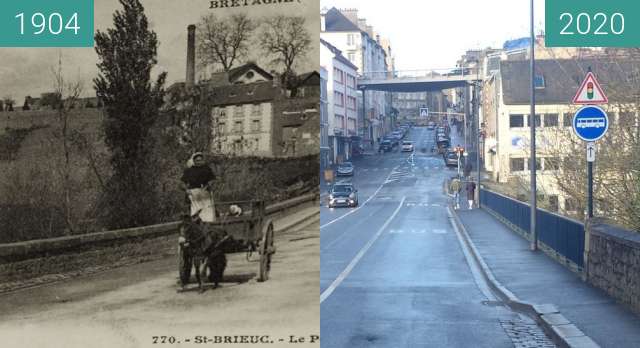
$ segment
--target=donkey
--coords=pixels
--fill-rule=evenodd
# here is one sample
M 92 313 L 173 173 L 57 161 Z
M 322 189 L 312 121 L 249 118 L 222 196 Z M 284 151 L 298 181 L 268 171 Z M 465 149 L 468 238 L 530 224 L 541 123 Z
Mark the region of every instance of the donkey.
M 199 211 L 195 215 L 184 217 L 180 229 L 180 235 L 184 240 L 182 245 L 186 253 L 190 256 L 191 262 L 195 270 L 195 274 L 198 285 L 199 292 L 204 292 L 203 282 L 203 278 L 206 274 L 207 267 L 210 271 L 209 280 L 213 282 L 216 289 L 219 283 L 222 279 L 222 274 L 226 265 L 226 257 L 220 247 L 229 237 L 225 235 L 221 236 L 209 232 L 199 216 Z

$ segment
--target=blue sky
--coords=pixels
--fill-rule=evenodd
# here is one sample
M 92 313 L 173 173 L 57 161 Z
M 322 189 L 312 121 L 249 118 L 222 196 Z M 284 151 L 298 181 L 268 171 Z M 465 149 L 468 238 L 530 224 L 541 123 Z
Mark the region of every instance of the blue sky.
M 354 8 L 359 9 L 359 17 L 367 18 L 367 23 L 383 36 L 389 38 L 396 58 L 396 69 L 401 70 L 447 68 L 455 66 L 455 62 L 468 49 L 490 47 L 501 47 L 505 40 L 529 36 L 529 16 L 530 0 L 459 0 L 455 1 L 427 0 L 320 0 L 321 7 Z M 544 0 L 535 0 L 535 30 L 537 34 L 544 27 Z

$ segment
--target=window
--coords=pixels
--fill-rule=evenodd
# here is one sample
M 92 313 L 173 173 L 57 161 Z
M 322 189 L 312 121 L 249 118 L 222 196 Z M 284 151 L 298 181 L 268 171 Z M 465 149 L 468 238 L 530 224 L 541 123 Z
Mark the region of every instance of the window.
M 334 104 L 341 107 L 344 106 L 344 94 L 340 92 L 334 91 Z
M 544 158 L 544 170 L 559 170 L 560 164 L 560 160 L 559 162 L 558 158 Z
M 339 68 L 334 68 L 334 74 L 333 78 L 336 83 L 343 84 L 344 82 L 343 70 L 342 72 Z
M 566 127 L 572 127 L 573 117 L 573 115 L 569 113 L 564 113 L 563 116 L 563 126 Z
M 635 119 L 635 113 L 631 112 L 620 112 L 618 117 L 619 117 L 618 125 L 623 128 L 635 127 L 636 120 Z
M 524 127 L 524 118 L 522 114 L 510 114 L 510 128 L 519 128 Z
M 355 63 L 355 53 L 353 52 L 349 52 L 347 55 L 349 61 L 353 63 Z
M 252 116 L 261 116 L 262 114 L 262 104 L 253 104 L 252 109 Z
M 540 157 L 536 157 L 536 170 L 538 171 L 542 170 L 542 159 Z M 529 164 L 529 168 L 531 168 L 531 158 L 528 159 Z
M 261 128 L 261 121 L 259 120 L 253 120 L 251 126 L 251 131 L 254 132 L 260 132 Z
M 564 205 L 565 210 L 568 211 L 578 211 L 578 203 L 575 199 L 568 197 L 569 198 L 565 198 Z
M 511 158 L 510 161 L 510 168 L 511 172 L 520 172 L 525 170 L 525 162 L 524 158 Z
M 244 117 L 244 110 L 242 105 L 237 105 L 234 110 L 234 117 Z
M 233 129 L 234 133 L 242 133 L 243 131 L 243 121 L 235 121 L 234 123 L 234 127 Z
M 345 127 L 344 120 L 344 116 L 340 115 L 335 115 L 335 127 L 340 129 L 344 129 Z
M 226 132 L 226 126 L 225 122 L 219 122 L 218 125 L 218 132 L 220 135 L 224 135 Z
M 547 127 L 557 127 L 558 125 L 558 114 L 545 114 L 544 117 L 544 126 Z
M 535 117 L 535 126 L 537 127 L 541 127 L 541 116 L 540 114 L 536 114 Z M 527 126 L 530 127 L 531 123 L 531 121 L 529 115 L 527 115 L 527 119 L 528 123 Z
M 559 208 L 559 204 L 558 197 L 557 195 L 549 195 L 548 197 L 550 209 L 553 212 L 558 212 Z
M 355 76 L 348 74 L 347 75 L 347 86 L 355 89 L 356 87 L 356 80 Z
M 347 98 L 347 107 L 351 110 L 356 110 L 356 98 L 349 96 Z
M 348 34 L 347 37 L 347 45 L 354 45 L 355 43 L 355 35 L 353 34 Z
M 250 79 L 254 77 L 254 72 L 252 71 L 250 71 L 246 73 L 246 77 L 249 79 Z
M 534 77 L 534 83 L 535 89 L 544 89 L 545 87 L 545 81 L 543 76 L 538 74 L 537 73 Z
M 226 118 L 226 111 L 223 109 L 221 109 L 219 113 L 219 117 L 222 118 Z

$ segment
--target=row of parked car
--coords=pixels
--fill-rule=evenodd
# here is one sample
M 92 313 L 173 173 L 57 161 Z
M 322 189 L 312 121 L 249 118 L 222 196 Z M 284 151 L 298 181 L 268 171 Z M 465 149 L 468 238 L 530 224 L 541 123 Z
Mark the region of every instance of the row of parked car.
M 389 134 L 384 136 L 381 140 L 379 147 L 379 152 L 390 152 L 396 147 L 401 145 L 405 146 L 406 141 L 404 142 L 402 141 L 405 137 L 411 128 L 411 124 L 402 124 L 395 130 Z M 404 152 L 404 146 L 403 150 Z

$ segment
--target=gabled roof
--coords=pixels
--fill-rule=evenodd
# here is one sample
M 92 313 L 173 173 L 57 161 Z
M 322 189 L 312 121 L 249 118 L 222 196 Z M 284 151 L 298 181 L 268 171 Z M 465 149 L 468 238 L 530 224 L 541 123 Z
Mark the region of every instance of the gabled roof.
M 301 86 L 319 86 L 320 80 L 320 75 L 318 71 L 314 71 L 310 72 L 304 73 L 298 76 L 300 83 Z
M 337 60 L 355 70 L 358 70 L 358 67 L 356 66 L 350 61 L 342 55 L 342 51 L 323 39 L 320 39 L 320 42 L 332 52 Z
M 543 75 L 545 88 L 536 90 L 536 104 L 570 104 L 585 76 L 590 66 L 611 103 L 618 103 L 633 102 L 636 96 L 628 91 L 638 87 L 631 82 L 640 78 L 640 60 L 621 60 L 609 61 L 593 59 L 559 59 L 557 60 L 537 60 L 535 64 L 536 75 Z M 500 70 L 504 103 L 508 105 L 526 104 L 530 102 L 529 60 L 500 61 Z
M 238 78 L 250 70 L 254 70 L 268 80 L 272 80 L 273 76 L 261 68 L 257 64 L 250 62 L 239 67 L 229 70 L 228 74 L 229 78 L 227 79 L 232 83 Z
M 211 74 L 210 78 L 202 82 L 211 87 L 216 87 L 229 85 L 234 83 L 236 79 L 240 78 L 243 75 L 250 70 L 254 70 L 255 71 L 269 81 L 273 80 L 273 76 L 261 68 L 257 64 L 250 62 L 238 67 L 231 69 L 227 72 L 219 72 Z
M 352 22 L 337 9 L 333 6 L 325 15 L 325 31 L 329 32 L 342 31 L 356 31 L 361 32 L 360 28 Z

